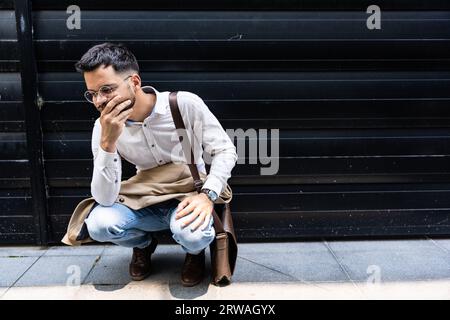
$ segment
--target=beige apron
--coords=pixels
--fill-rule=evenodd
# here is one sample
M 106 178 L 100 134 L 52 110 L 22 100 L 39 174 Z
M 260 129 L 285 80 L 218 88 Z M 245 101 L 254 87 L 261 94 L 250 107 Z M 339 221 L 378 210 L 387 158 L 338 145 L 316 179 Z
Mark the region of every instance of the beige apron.
M 115 202 L 120 203 L 134 210 L 138 210 L 170 199 L 176 199 L 181 201 L 190 196 L 196 195 L 197 193 L 194 187 L 192 176 L 187 165 L 183 164 L 168 163 L 168 164 L 137 172 L 136 175 L 121 183 L 119 194 Z M 96 201 L 91 197 L 81 201 L 75 209 L 72 215 L 65 235 L 61 241 L 68 245 L 80 245 L 84 243 L 93 241 L 86 232 L 82 232 L 82 230 L 86 231 L 86 226 L 84 222 Z M 228 184 L 215 203 L 220 204 L 231 202 L 232 197 L 232 190 Z M 200 173 L 202 181 L 205 181 L 207 175 Z

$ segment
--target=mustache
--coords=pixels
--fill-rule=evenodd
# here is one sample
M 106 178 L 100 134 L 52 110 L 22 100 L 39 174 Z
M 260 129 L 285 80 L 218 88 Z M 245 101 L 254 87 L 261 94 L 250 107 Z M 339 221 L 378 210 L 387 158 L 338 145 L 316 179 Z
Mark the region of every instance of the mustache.
M 103 110 L 109 102 L 111 100 L 107 101 L 98 106 L 97 109 L 99 112 L 102 112 Z
M 109 100 L 104 102 L 96 108 L 100 112 L 104 111 L 103 110 L 112 99 L 115 99 L 113 98 Z M 133 97 L 127 98 L 131 100 L 131 104 L 127 107 L 124 110 L 128 109 L 134 106 L 134 105 L 136 101 L 136 97 L 135 96 L 131 96 Z M 125 101 L 126 99 L 122 101 L 122 102 Z M 117 103 L 120 104 L 121 102 Z

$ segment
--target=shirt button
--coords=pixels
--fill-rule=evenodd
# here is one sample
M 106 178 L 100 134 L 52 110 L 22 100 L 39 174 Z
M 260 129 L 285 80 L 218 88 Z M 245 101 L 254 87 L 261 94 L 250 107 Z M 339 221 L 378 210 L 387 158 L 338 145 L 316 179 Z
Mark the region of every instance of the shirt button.
M 147 127 L 146 123 L 145 125 L 144 123 L 144 127 Z
M 152 143 L 151 147 L 155 147 L 154 143 L 153 145 Z
M 162 163 L 162 160 L 159 160 L 159 163 Z
M 119 181 L 116 179 L 115 182 L 116 183 Z
M 119 200 L 120 202 L 124 202 L 124 198 L 119 198 Z
M 117 162 L 117 158 L 114 158 L 114 162 Z

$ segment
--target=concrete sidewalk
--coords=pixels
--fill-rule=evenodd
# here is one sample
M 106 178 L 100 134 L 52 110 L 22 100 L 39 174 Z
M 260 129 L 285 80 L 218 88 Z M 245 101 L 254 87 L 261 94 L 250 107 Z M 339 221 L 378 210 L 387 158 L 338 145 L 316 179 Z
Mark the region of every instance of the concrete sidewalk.
M 153 273 L 148 279 L 140 282 L 131 281 L 128 274 L 128 266 L 131 255 L 131 249 L 110 245 L 89 245 L 78 247 L 0 247 L 0 299 L 232 299 L 442 299 L 450 299 L 450 240 L 424 238 L 415 240 L 385 240 L 302 242 L 241 244 L 233 283 L 226 287 L 216 287 L 209 284 L 209 278 L 195 288 L 185 288 L 180 283 L 180 271 L 184 258 L 184 253 L 178 245 L 159 245 L 152 259 Z

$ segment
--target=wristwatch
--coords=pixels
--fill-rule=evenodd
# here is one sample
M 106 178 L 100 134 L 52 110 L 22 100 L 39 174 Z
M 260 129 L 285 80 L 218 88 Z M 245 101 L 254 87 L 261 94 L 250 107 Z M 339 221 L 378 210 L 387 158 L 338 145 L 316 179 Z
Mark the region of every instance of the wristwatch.
M 217 200 L 218 196 L 216 192 L 212 190 L 204 188 L 205 189 L 201 189 L 201 192 L 206 194 L 210 200 L 214 203 Z

